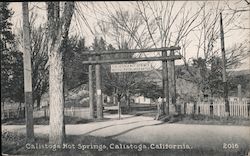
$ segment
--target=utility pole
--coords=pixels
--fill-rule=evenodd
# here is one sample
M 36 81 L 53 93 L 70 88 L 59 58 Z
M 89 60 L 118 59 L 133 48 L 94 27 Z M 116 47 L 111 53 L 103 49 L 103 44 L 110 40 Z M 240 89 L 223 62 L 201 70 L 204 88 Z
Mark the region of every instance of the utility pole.
M 97 108 L 97 118 L 99 119 L 103 119 L 103 110 L 102 97 L 101 82 L 101 73 L 100 68 L 101 68 L 100 64 L 96 64 L 95 66 L 96 70 L 95 69 L 96 77 L 96 90 L 97 104 L 96 102 Z M 97 55 L 96 58 L 96 60 L 100 60 L 100 55 Z
M 91 64 L 89 66 L 89 107 L 90 115 L 90 119 L 94 119 L 95 115 L 94 112 L 94 97 L 93 99 L 94 95 L 93 82 L 93 72 L 92 70 L 93 68 Z M 89 61 L 93 60 L 92 59 L 92 57 L 89 57 Z
M 222 13 L 220 13 L 220 29 L 221 41 L 221 45 L 222 59 L 222 63 L 223 69 L 222 73 L 223 77 L 224 95 L 222 96 L 224 96 L 225 108 L 226 116 L 230 116 L 230 110 L 228 98 L 228 88 L 227 84 L 226 71 L 226 61 L 225 50 L 224 35 L 223 24 L 222 17 Z
M 26 127 L 26 140 L 27 142 L 32 141 L 34 140 L 34 136 L 33 117 L 33 108 L 32 89 L 32 75 L 31 58 L 30 35 L 29 17 L 28 2 L 22 2 L 23 20 L 23 52 L 24 72 L 24 85 L 25 103 L 25 107 Z

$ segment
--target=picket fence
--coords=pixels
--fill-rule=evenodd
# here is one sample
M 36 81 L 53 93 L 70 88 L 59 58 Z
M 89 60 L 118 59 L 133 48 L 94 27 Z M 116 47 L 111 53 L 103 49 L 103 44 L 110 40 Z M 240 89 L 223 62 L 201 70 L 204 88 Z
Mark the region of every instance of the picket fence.
M 222 117 L 226 116 L 225 107 L 224 101 L 222 99 L 216 100 L 215 99 L 211 105 L 209 102 L 198 102 L 195 107 L 195 104 L 193 103 L 187 103 L 185 107 L 185 113 L 188 114 L 199 114 L 213 116 L 217 116 Z M 247 100 L 231 100 L 233 101 L 229 101 L 230 111 L 230 116 L 237 117 L 249 118 L 250 116 L 250 105 Z

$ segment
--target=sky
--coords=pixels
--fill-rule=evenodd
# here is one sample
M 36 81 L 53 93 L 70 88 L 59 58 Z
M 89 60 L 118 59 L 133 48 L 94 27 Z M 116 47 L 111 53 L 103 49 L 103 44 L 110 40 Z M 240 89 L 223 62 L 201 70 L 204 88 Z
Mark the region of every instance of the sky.
M 135 8 L 134 3 L 124 1 L 120 2 L 77 2 L 76 6 L 77 10 L 74 14 L 72 21 L 70 30 L 70 34 L 77 34 L 80 36 L 85 38 L 87 46 L 91 45 L 95 36 L 101 36 L 98 28 L 96 22 L 101 20 L 105 21 L 108 15 L 114 13 L 114 11 L 119 9 L 119 6 L 123 10 L 128 10 L 129 12 L 133 12 Z M 226 49 L 235 44 L 239 44 L 246 40 L 250 41 L 250 33 L 248 28 L 243 30 L 233 30 L 225 35 L 225 43 Z M 32 13 L 36 16 L 36 24 L 38 25 L 46 22 L 46 6 L 44 2 L 29 2 L 30 17 Z M 22 28 L 22 7 L 20 2 L 11 2 L 9 7 L 14 11 L 11 21 L 13 24 L 13 31 L 16 32 Z M 177 1 L 174 8 L 174 12 L 178 10 L 183 3 L 187 3 L 185 7 L 191 10 L 190 14 L 198 10 L 200 4 L 205 1 Z M 187 49 L 187 58 L 191 58 L 196 56 L 197 46 L 196 48 L 197 43 L 195 39 L 194 33 L 189 36 L 190 43 Z M 250 16 L 250 12 L 246 12 L 236 20 L 236 24 L 239 25 L 250 28 L 250 24 L 249 20 Z M 227 2 L 228 5 L 232 8 L 239 8 L 247 6 L 243 1 L 232 0 Z M 250 69 L 250 56 L 243 61 L 245 63 L 239 69 Z M 217 1 L 209 1 L 206 9 L 208 10 L 219 2 Z M 161 5 L 166 5 L 166 2 L 162 1 L 163 2 L 157 1 Z M 226 7 L 226 2 L 219 5 L 222 7 Z M 225 16 L 231 12 L 229 11 L 222 13 Z M 156 2 L 149 2 L 154 6 L 156 5 Z M 177 61 L 176 64 L 182 64 L 182 61 Z M 107 38 L 107 42 L 112 43 L 112 41 Z M 218 42 L 217 47 L 220 47 L 220 42 Z M 248 51 L 250 48 L 248 46 Z M 177 23 L 179 22 L 177 19 Z M 219 22 L 215 24 L 219 24 Z

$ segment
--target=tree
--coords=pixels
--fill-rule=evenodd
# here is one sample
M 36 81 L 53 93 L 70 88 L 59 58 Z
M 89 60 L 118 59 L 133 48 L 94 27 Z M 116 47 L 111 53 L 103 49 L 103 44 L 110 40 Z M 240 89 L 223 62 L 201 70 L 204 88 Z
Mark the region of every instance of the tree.
M 66 42 L 68 37 L 69 29 L 74 10 L 74 2 L 65 2 L 63 11 L 61 15 L 60 6 L 60 2 L 47 2 L 47 6 L 48 28 L 48 45 L 49 67 L 49 81 L 50 115 L 50 125 L 49 140 L 50 144 L 57 144 L 62 145 L 65 136 L 64 113 L 64 91 L 63 78 L 64 72 L 63 67 L 64 67 L 63 63 L 63 59 L 65 52 L 66 47 Z
M 203 7 L 201 16 L 198 20 L 202 21 L 202 24 L 197 27 L 197 31 L 194 31 L 193 33 L 197 41 L 196 49 L 196 56 L 188 60 L 184 58 L 183 59 L 187 71 L 189 72 L 190 76 L 189 80 L 197 84 L 200 89 L 204 94 L 204 88 L 211 91 L 211 95 L 221 96 L 221 85 L 219 85 L 221 77 L 218 72 L 221 71 L 220 57 L 219 37 L 220 39 L 219 14 L 220 12 L 224 12 L 223 20 L 224 26 L 225 34 L 228 34 L 234 30 L 234 23 L 241 17 L 241 13 L 231 13 L 226 9 L 225 5 L 220 5 L 226 3 L 212 2 L 202 2 L 201 5 L 206 7 Z M 241 43 L 236 44 L 232 46 L 226 46 L 226 69 L 237 68 L 246 57 L 249 50 L 247 48 L 249 41 L 246 40 Z M 195 63 L 200 65 L 196 67 L 195 65 L 196 69 L 201 69 L 202 73 L 200 72 L 201 75 L 197 75 L 196 70 L 192 70 L 189 65 L 189 61 L 197 62 Z M 191 41 L 191 40 L 181 42 L 182 49 L 185 54 L 186 48 Z M 200 68 L 203 66 L 205 68 Z
M 84 38 L 80 38 L 77 36 L 73 36 L 68 39 L 66 48 L 65 53 L 64 68 L 65 72 L 64 77 L 64 82 L 68 89 L 71 89 L 77 87 L 82 84 L 86 84 L 88 80 L 88 76 L 87 72 L 88 72 L 87 66 L 83 65 L 82 62 L 82 61 L 87 60 L 87 57 L 83 55 L 82 56 L 82 52 L 88 49 L 85 44 L 85 40 Z
M 49 84 L 48 83 L 48 70 L 46 65 L 47 65 L 48 60 L 47 45 L 46 30 L 44 25 L 35 26 L 37 25 L 35 23 L 37 18 L 37 14 L 31 13 L 31 17 L 29 22 L 30 24 L 30 30 L 31 36 L 30 34 L 31 42 L 31 46 L 30 44 L 31 51 L 32 73 L 32 77 L 33 101 L 33 107 L 36 101 L 36 107 L 39 109 L 42 96 L 43 95 L 48 91 Z M 16 37 L 17 42 L 22 48 L 22 44 L 23 31 L 19 30 L 18 34 Z
M 250 4 L 249 0 L 241 0 L 234 3 L 228 3 L 231 1 L 227 1 L 226 4 L 227 8 L 226 6 L 227 11 L 231 13 L 232 14 L 237 14 L 240 18 L 237 19 L 242 19 L 246 21 L 246 23 L 244 22 L 240 22 L 240 20 L 233 21 L 235 22 L 233 23 L 235 27 L 235 29 L 240 30 L 249 30 L 250 28 L 248 24 L 247 26 L 249 20 L 250 6 L 249 8 Z
M 11 99 L 16 102 L 19 102 L 19 107 L 21 107 L 21 103 L 24 103 L 24 80 L 23 63 L 23 54 L 20 52 L 16 52 L 12 54 L 15 60 L 15 63 L 12 65 L 16 67 L 13 68 L 13 75 L 11 76 L 12 80 L 10 86 L 10 88 L 13 90 L 9 93 L 11 94 Z
M 48 70 L 46 67 L 46 65 L 48 61 L 47 47 L 46 42 L 47 44 L 46 33 L 46 29 L 41 24 L 40 26 L 36 28 L 34 23 L 36 22 L 31 17 L 31 29 L 30 27 L 31 35 L 31 51 L 32 69 L 33 73 L 32 74 L 32 80 L 33 84 L 32 85 L 33 91 L 33 95 L 34 103 L 36 100 L 37 108 L 40 108 L 40 104 L 42 96 L 42 95 L 48 91 L 49 83 L 48 79 L 49 75 Z M 30 16 L 34 18 L 36 17 Z
M 120 43 L 127 41 L 129 47 L 136 48 L 152 48 L 172 46 L 178 46 L 180 42 L 186 39 L 190 34 L 193 31 L 202 23 L 197 20 L 202 11 L 202 8 L 205 6 L 198 7 L 197 11 L 192 12 L 192 8 L 186 8 L 187 2 L 182 3 L 182 5 L 177 6 L 176 3 L 178 2 L 148 2 L 144 1 L 140 2 L 131 2 L 130 5 L 133 6 L 134 11 L 128 11 L 124 10 L 122 6 L 118 3 L 117 3 L 115 12 L 108 9 L 106 4 L 107 16 L 108 17 L 106 27 L 103 21 L 104 20 L 100 20 L 101 26 L 100 31 L 105 30 L 104 37 L 110 37 L 113 42 Z M 175 88 L 170 86 L 175 86 L 174 80 L 169 80 L 170 85 L 164 81 L 165 86 L 169 86 L 169 92 L 172 98 L 170 102 L 174 104 L 175 102 Z M 153 71 L 162 79 L 162 73 L 158 69 L 162 69 L 162 66 L 157 65 L 153 67 Z M 149 57 L 149 55 L 145 54 L 134 55 L 134 57 Z M 169 78 L 173 79 L 174 78 L 171 73 L 174 70 L 169 70 Z M 163 55 L 158 52 L 153 54 L 150 54 L 150 56 L 156 56 Z M 173 69 L 172 65 L 170 69 Z
M 1 65 L 1 103 L 2 101 L 4 106 L 4 103 L 5 99 L 10 97 L 11 89 L 11 78 L 13 75 L 13 66 L 15 65 L 13 59 L 12 55 L 14 51 L 13 52 L 14 35 L 11 30 L 11 28 L 12 24 L 9 21 L 13 14 L 13 12 L 9 9 L 8 8 L 9 3 L 7 2 L 1 2 L 0 5 L 0 19 L 1 17 L 0 27 L 1 31 L 0 32 L 0 37 Z
M 142 95 L 147 98 L 149 98 L 155 101 L 157 99 L 160 97 L 162 97 L 162 89 L 157 83 L 153 81 L 150 81 L 146 83 L 145 82 L 141 82 L 137 84 L 136 90 L 133 90 L 134 94 L 137 94 Z
M 213 96 L 222 97 L 223 95 L 223 89 L 222 72 L 222 61 L 220 57 L 213 57 L 211 61 L 212 61 L 211 66 L 211 70 L 208 77 L 209 84 L 209 88 L 211 93 L 212 98 Z
M 248 75 L 246 74 L 240 74 L 236 75 L 238 74 L 233 75 L 233 74 L 228 78 L 229 84 L 228 83 L 229 91 L 229 95 L 232 96 L 237 96 L 237 90 L 238 90 L 237 86 L 240 85 L 241 85 L 242 89 L 242 97 L 246 97 L 249 98 L 250 96 L 250 77 L 248 73 Z
M 144 82 L 143 75 L 141 72 L 123 73 L 111 73 L 111 68 L 110 64 L 106 64 L 102 66 L 103 70 L 102 69 L 103 79 L 103 83 L 104 91 L 107 95 L 111 95 L 114 97 L 118 97 L 118 100 L 124 98 L 127 106 L 130 107 L 130 97 L 136 87 L 136 83 L 143 82 Z M 118 53 L 114 55 L 109 55 L 103 56 L 103 59 L 111 59 L 128 58 L 132 58 L 134 54 L 120 54 Z M 104 49 L 110 50 L 114 50 L 114 48 L 111 44 L 106 48 L 106 44 L 101 38 L 100 43 L 105 43 L 103 47 L 104 47 Z M 125 42 L 120 46 L 120 50 L 125 49 L 129 49 L 127 43 Z M 114 102 L 116 101 L 115 99 Z
M 157 47 L 178 46 L 182 47 L 180 53 L 184 62 L 186 69 L 190 74 L 190 80 L 194 79 L 193 81 L 198 84 L 200 89 L 209 87 L 209 82 L 205 79 L 209 74 L 209 70 L 206 71 L 203 76 L 196 74 L 190 65 L 194 61 L 200 58 L 205 59 L 204 62 L 207 68 L 210 68 L 213 56 L 219 56 L 219 47 L 217 46 L 219 37 L 219 26 L 218 22 L 219 16 L 219 12 L 227 11 L 226 2 L 174 2 L 170 1 L 166 2 L 163 1 L 157 2 L 139 1 L 137 2 L 129 2 L 124 5 L 131 7 L 129 11 L 124 7 L 123 3 L 116 2 L 108 3 L 106 2 L 102 5 L 91 3 L 94 4 L 90 8 L 95 10 L 97 22 L 100 28 L 94 30 L 100 32 L 105 39 L 117 47 L 119 47 L 120 43 L 127 41 L 129 46 L 133 48 L 146 48 Z M 245 55 L 244 50 L 245 45 L 237 44 L 236 50 L 230 49 L 227 55 L 228 61 L 228 68 L 231 63 L 237 64 L 241 62 Z M 233 30 L 233 23 L 241 16 L 237 13 L 228 13 L 224 16 L 226 28 L 225 31 L 227 33 Z M 196 47 L 196 56 L 190 59 L 187 54 L 187 49 L 191 47 Z M 156 69 L 163 69 L 160 63 L 153 71 L 160 77 L 162 74 Z M 145 54 L 137 55 L 137 57 L 149 57 Z M 104 15 L 104 18 L 99 18 L 98 13 Z M 160 53 L 156 53 L 153 55 L 161 55 Z M 245 9 L 243 12 L 249 13 Z M 173 84 L 173 80 L 169 82 Z

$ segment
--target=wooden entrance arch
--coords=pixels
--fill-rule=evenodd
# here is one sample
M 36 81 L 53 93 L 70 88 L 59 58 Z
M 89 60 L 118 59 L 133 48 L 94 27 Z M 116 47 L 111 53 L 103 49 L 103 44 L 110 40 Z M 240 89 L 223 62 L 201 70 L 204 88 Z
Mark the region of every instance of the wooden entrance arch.
M 84 61 L 81 63 L 89 65 L 89 94 L 90 114 L 90 118 L 94 118 L 94 97 L 93 78 L 92 71 L 93 65 L 95 65 L 96 83 L 96 90 L 95 88 L 96 95 L 97 117 L 98 119 L 102 119 L 103 117 L 102 91 L 101 88 L 101 79 L 100 64 L 111 63 L 116 63 L 148 61 L 162 61 L 162 72 L 163 94 L 163 98 L 161 108 L 159 113 L 158 111 L 158 115 L 169 115 L 169 98 L 171 103 L 175 106 L 176 104 L 176 88 L 175 65 L 175 60 L 181 59 L 182 55 L 174 55 L 174 51 L 182 49 L 179 47 L 171 47 L 167 47 L 147 49 L 137 49 L 123 50 L 101 51 L 89 51 L 82 53 L 89 56 L 88 61 Z M 156 57 L 134 58 L 123 58 L 119 59 L 101 60 L 101 55 L 105 55 L 127 53 L 146 53 L 149 52 L 162 52 L 162 57 Z M 171 80 L 172 82 L 170 87 L 169 85 L 169 78 L 168 73 L 171 73 Z M 170 51 L 169 55 L 168 55 L 167 51 Z M 170 93 L 169 88 L 172 88 L 171 91 Z M 168 72 L 168 65 L 170 70 Z M 169 97 L 170 94 L 170 99 Z

